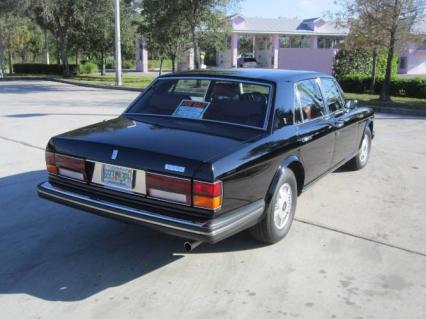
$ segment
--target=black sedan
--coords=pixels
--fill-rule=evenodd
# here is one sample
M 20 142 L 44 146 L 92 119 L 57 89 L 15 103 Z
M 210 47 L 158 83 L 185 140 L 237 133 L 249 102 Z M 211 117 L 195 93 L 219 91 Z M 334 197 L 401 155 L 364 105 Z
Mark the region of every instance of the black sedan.
M 38 185 L 38 193 L 41 197 L 98 214 L 150 226 L 162 231 L 191 240 L 185 248 L 190 249 L 202 242 L 214 243 L 248 228 L 255 237 L 266 243 L 276 243 L 288 233 L 295 213 L 297 198 L 303 191 L 324 175 L 345 164 L 354 169 L 362 169 L 368 162 L 373 135 L 373 113 L 371 109 L 358 106 L 355 100 L 345 100 L 339 85 L 332 76 L 316 72 L 254 69 L 236 70 L 193 71 L 160 76 L 117 118 L 68 132 L 51 138 L 46 149 L 48 180 Z

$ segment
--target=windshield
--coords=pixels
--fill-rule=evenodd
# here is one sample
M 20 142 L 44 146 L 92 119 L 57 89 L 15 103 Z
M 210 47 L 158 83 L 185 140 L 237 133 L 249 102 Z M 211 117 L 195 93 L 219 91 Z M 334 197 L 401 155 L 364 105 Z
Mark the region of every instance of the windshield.
M 271 92 L 271 85 L 255 83 L 254 82 L 214 79 L 172 78 L 174 79 L 158 79 L 131 107 L 127 113 L 165 116 L 222 122 L 260 128 L 264 128 L 268 111 L 269 99 Z

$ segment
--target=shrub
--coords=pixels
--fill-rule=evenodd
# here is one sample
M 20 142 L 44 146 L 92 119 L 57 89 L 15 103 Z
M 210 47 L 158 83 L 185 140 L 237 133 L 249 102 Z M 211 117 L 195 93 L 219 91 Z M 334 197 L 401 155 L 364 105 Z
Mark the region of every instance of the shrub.
M 79 73 L 82 74 L 89 74 L 97 72 L 98 68 L 96 64 L 94 63 L 89 62 L 85 62 L 84 64 L 79 65 Z
M 391 81 L 390 92 L 392 96 L 398 96 L 409 97 L 422 98 L 426 99 L 426 79 L 418 78 L 396 78 Z M 370 88 L 371 78 L 367 76 L 361 75 L 350 75 L 342 78 L 339 82 L 345 92 L 360 93 L 367 93 Z M 376 84 L 374 89 L 374 93 L 380 94 L 383 86 L 383 78 L 376 79 Z
M 348 76 L 355 74 L 370 77 L 372 70 L 372 53 L 366 50 L 358 48 L 353 48 L 351 49 L 342 49 L 337 52 L 335 58 L 333 68 L 333 73 L 336 78 L 340 80 Z M 385 51 L 378 53 L 376 64 L 376 76 L 380 78 L 385 76 L 387 59 L 387 55 Z M 398 58 L 396 55 L 392 62 L 392 72 L 391 70 L 392 77 L 396 77 L 398 65 Z
M 51 64 L 26 63 L 13 64 L 13 69 L 15 74 L 37 74 L 60 75 L 64 75 L 64 69 L 63 65 Z M 77 71 L 77 65 L 71 64 L 70 63 L 69 68 L 72 75 L 76 75 Z

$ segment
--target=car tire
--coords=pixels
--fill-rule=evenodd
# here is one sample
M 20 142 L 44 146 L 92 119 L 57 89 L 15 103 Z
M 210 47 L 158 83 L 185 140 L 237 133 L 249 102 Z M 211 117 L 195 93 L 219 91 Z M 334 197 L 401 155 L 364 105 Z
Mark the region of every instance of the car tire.
M 251 231 L 252 236 L 258 240 L 265 243 L 270 244 L 276 243 L 286 236 L 290 229 L 295 214 L 297 202 L 297 197 L 298 193 L 297 188 L 297 182 L 294 174 L 291 169 L 285 169 L 284 173 L 281 176 L 270 201 L 266 208 L 265 215 L 261 222 L 253 227 Z
M 357 155 L 348 162 L 347 165 L 350 169 L 355 170 L 359 170 L 363 168 L 367 165 L 371 150 L 371 143 L 372 135 L 369 127 L 366 127 L 364 131 L 363 137 L 360 143 L 360 146 Z

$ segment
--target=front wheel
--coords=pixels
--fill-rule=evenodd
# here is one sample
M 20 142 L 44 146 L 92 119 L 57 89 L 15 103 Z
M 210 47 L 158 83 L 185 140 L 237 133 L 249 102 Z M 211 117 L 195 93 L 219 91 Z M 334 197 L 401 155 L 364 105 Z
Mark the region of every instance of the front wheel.
M 251 230 L 252 235 L 258 240 L 268 244 L 272 244 L 277 242 L 286 236 L 290 229 L 295 213 L 297 201 L 297 184 L 295 176 L 292 170 L 286 169 L 280 179 L 274 193 L 268 206 L 267 206 L 264 219 L 258 224 L 254 226 Z
M 365 167 L 366 166 L 370 155 L 371 147 L 371 132 L 369 128 L 370 127 L 366 127 L 360 146 L 358 153 L 355 157 L 348 162 L 348 166 L 351 168 L 355 170 L 359 170 Z

